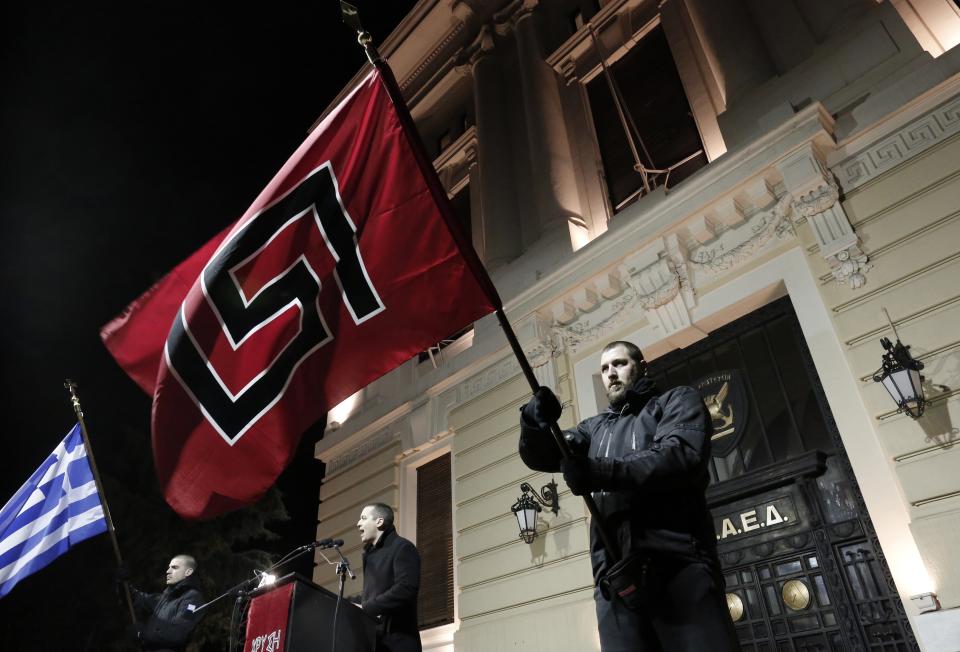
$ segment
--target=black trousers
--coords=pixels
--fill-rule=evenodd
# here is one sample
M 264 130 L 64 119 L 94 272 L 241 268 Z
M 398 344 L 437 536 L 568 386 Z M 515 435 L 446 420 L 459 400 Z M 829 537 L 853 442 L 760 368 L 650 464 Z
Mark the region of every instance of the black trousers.
M 376 642 L 376 652 L 421 652 L 422 648 L 420 639 L 418 634 L 405 633 L 401 632 L 393 632 L 386 634 L 378 634 Z
M 646 597 L 647 608 L 640 612 L 629 611 L 617 601 L 607 602 L 597 588 L 594 593 L 602 652 L 738 652 L 740 648 L 727 607 L 722 576 L 705 563 L 693 562 L 658 567 L 660 579 Z

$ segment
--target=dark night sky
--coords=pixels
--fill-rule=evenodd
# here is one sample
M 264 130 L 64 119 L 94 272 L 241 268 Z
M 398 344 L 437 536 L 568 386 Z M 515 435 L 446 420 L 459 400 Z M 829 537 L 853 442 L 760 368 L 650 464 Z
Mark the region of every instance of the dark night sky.
M 100 343 L 98 329 L 160 277 L 242 213 L 306 135 L 306 130 L 365 61 L 352 33 L 340 23 L 337 1 L 245 3 L 158 2 L 49 4 L 40 2 L 6 4 L 0 12 L 0 209 L 3 249 L 0 267 L 5 316 L 0 344 L 0 408 L 2 412 L 3 471 L 0 475 L 0 505 L 8 499 L 68 431 L 75 420 L 62 382 L 67 376 L 77 380 L 97 458 L 103 473 L 121 473 L 126 462 L 116 453 L 115 441 L 126 432 L 148 433 L 150 400 L 124 375 Z M 414 2 L 358 0 L 364 22 L 380 44 Z M 71 563 L 71 552 L 0 600 L 0 621 L 25 584 L 39 582 L 54 594 L 70 592 L 56 580 Z

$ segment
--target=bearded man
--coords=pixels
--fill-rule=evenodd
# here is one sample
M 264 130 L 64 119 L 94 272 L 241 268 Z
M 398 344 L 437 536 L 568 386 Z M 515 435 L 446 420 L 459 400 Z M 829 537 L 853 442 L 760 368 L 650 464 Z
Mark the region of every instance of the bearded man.
M 700 651 L 725 652 L 740 650 L 725 600 L 725 587 L 716 553 L 716 536 L 705 498 L 709 475 L 711 420 L 699 393 L 690 387 L 678 387 L 661 393 L 646 375 L 647 365 L 638 346 L 619 340 L 607 344 L 601 354 L 600 371 L 610 405 L 605 412 L 585 420 L 564 435 L 574 454 L 565 460 L 549 429 L 561 415 L 561 404 L 550 389 L 542 387 L 521 411 L 520 456 L 530 469 L 561 473 L 574 495 L 591 494 L 622 563 L 612 564 L 597 532 L 598 523 L 591 524 L 591 556 L 596 587 L 594 594 L 602 652 Z

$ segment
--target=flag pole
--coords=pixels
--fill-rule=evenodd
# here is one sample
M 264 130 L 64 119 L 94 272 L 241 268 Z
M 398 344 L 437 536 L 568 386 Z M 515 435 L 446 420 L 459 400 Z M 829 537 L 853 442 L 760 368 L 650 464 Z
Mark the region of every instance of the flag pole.
M 344 0 L 340 0 L 342 20 L 357 33 L 358 43 L 362 46 L 369 61 L 381 74 L 381 78 L 411 143 L 411 147 L 429 188 L 443 215 L 448 227 L 467 263 L 490 300 L 496 307 L 495 313 L 511 348 L 533 393 L 540 389 L 540 385 L 530 365 L 502 308 L 502 303 L 494 286 L 471 244 L 448 215 L 451 211 L 446 193 L 443 189 L 432 165 L 427 159 L 403 96 L 390 68 L 373 44 L 373 38 L 362 26 L 357 8 Z M 621 561 L 622 556 L 609 533 L 608 527 L 591 495 L 582 496 L 611 564 Z M 550 430 L 564 459 L 572 458 L 573 453 L 557 423 L 552 423 Z
M 123 566 L 123 561 L 103 486 L 95 460 L 84 419 L 84 415 L 77 392 L 77 384 L 70 379 L 66 379 L 63 387 L 69 391 L 72 405 L 80 426 L 81 433 L 87 456 L 99 495 L 115 557 L 119 568 Z M 123 579 L 123 586 L 125 597 L 132 623 L 136 623 L 136 617 L 130 592 L 128 580 Z
M 502 308 L 497 308 L 496 315 L 505 335 L 534 395 L 541 387 L 530 365 Z M 622 558 L 618 547 L 614 546 L 606 523 L 600 513 L 598 507 L 589 492 L 582 497 L 591 515 L 592 520 L 610 561 L 610 565 L 619 562 Z M 553 421 L 550 425 L 551 432 L 564 459 L 570 459 L 573 454 L 557 423 Z

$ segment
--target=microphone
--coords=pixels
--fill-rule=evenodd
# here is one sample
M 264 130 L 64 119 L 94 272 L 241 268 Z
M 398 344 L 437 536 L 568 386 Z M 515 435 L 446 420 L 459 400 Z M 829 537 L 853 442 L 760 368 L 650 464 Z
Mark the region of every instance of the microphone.
M 341 539 L 337 539 L 325 538 L 327 539 L 317 540 L 308 546 L 315 549 L 318 548 L 323 549 L 336 548 L 342 546 L 345 542 Z
M 341 563 L 338 564 L 338 573 L 341 569 L 348 574 L 351 580 L 356 580 L 356 575 L 350 566 L 349 562 L 340 549 L 340 547 L 344 544 L 343 540 L 337 540 L 331 541 L 331 547 L 334 548 L 341 559 Z

